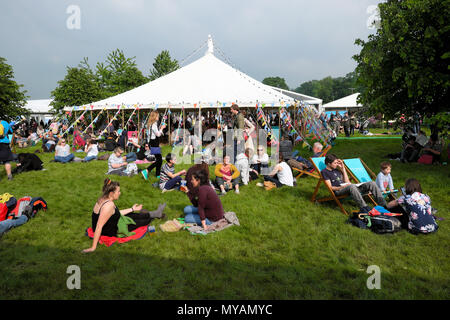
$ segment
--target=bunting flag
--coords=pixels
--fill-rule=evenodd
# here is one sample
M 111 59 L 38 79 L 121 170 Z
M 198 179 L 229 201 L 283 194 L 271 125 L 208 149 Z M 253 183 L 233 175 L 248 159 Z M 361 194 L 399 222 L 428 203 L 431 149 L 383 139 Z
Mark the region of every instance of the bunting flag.
M 84 111 L 79 118 L 75 120 L 75 122 L 71 124 L 72 125 L 68 127 L 67 130 L 66 130 L 59 136 L 64 136 L 70 129 L 74 127 L 74 125 L 77 125 L 80 120 L 80 119 L 84 118 L 84 114 L 85 114 L 87 110 L 88 109 L 84 108 Z M 74 108 L 76 108 L 75 106 Z
M 93 129 L 93 123 L 94 125 L 97 121 L 99 117 L 103 112 L 104 111 L 107 109 L 105 108 L 100 111 L 100 112 L 95 118 L 85 129 L 82 133 L 84 133 L 82 134 L 86 133 L 87 129 L 92 127 Z
M 101 135 L 106 132 L 107 132 L 107 129 L 110 125 L 111 127 L 112 122 L 115 120 L 117 120 L 117 116 L 120 112 L 120 107 L 118 107 L 118 110 L 111 120 L 105 128 L 100 134 Z

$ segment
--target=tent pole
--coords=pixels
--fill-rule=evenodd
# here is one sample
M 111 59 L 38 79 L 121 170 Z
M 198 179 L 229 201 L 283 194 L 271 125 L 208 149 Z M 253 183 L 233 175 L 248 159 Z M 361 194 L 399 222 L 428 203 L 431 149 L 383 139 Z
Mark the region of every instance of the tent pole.
M 170 108 L 169 107 L 168 118 L 168 143 L 170 146 L 171 142 L 171 126 L 170 122 L 171 122 L 170 112 Z
M 125 130 L 124 125 L 125 127 L 124 121 L 124 117 L 125 117 L 124 113 L 124 109 L 122 109 L 122 129 Z
M 202 120 L 201 111 L 201 107 L 199 104 L 199 131 L 200 147 L 200 152 L 201 152 L 203 148 L 202 143 L 203 142 L 202 139 Z
M 140 111 L 138 108 L 138 129 L 137 127 L 138 131 L 138 137 L 140 137 Z M 139 140 L 138 143 L 139 145 Z

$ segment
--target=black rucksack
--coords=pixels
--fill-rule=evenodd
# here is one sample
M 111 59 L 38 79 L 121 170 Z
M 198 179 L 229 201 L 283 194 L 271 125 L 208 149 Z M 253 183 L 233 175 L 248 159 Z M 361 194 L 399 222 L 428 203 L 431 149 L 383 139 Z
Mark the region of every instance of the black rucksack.
M 355 212 L 349 217 L 348 222 L 353 225 L 363 229 L 369 229 L 377 234 L 392 233 L 396 232 L 401 230 L 401 222 L 394 215 L 386 210 L 381 210 L 381 208 L 377 206 L 378 210 L 373 209 L 368 213 L 359 212 Z M 373 213 L 376 212 L 376 214 Z

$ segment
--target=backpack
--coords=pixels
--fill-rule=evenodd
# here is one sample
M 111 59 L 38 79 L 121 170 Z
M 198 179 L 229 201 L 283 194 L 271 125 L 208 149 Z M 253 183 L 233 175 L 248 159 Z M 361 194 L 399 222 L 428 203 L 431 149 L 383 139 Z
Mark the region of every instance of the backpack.
M 5 130 L 3 125 L 0 121 L 0 139 L 3 139 L 5 136 Z
M 392 213 L 380 206 L 376 206 L 376 207 L 369 211 L 368 213 L 354 212 L 347 222 L 362 229 L 369 229 L 375 233 L 379 234 L 390 233 L 394 233 L 401 230 L 401 224 L 400 220 L 395 217 L 401 214 Z
M 47 203 L 43 198 L 39 197 L 32 198 L 32 197 L 27 196 L 18 200 L 16 205 L 14 209 L 10 211 L 7 215 L 7 219 L 14 219 L 19 217 L 26 212 L 29 217 L 34 217 L 37 212 L 42 209 L 47 211 Z

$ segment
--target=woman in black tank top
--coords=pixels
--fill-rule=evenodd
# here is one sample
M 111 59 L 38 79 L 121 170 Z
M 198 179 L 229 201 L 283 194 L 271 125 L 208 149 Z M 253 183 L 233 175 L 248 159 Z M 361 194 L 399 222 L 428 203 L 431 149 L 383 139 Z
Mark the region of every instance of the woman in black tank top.
M 98 200 L 94 207 L 92 214 L 92 228 L 94 231 L 93 245 L 89 248 L 82 251 L 85 252 L 91 252 L 95 250 L 101 235 L 113 237 L 117 236 L 117 224 L 121 215 L 126 215 L 134 220 L 137 224 L 128 226 L 129 232 L 139 227 L 150 224 L 151 220 L 155 218 L 163 218 L 162 210 L 164 210 L 165 204 L 159 206 L 157 210 L 150 212 L 146 210 L 142 210 L 142 204 L 134 204 L 131 208 L 120 210 L 115 206 L 114 201 L 119 199 L 120 195 L 120 184 L 109 179 L 104 179 L 103 194 Z

